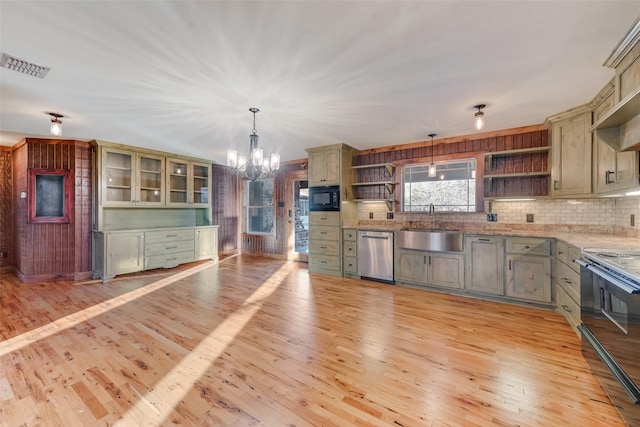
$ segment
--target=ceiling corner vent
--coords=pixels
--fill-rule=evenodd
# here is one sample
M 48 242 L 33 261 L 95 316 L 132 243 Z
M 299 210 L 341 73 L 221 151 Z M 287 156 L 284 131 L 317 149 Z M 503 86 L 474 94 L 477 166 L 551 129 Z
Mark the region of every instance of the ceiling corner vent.
M 1 52 L 0 61 L 0 67 L 6 68 L 12 70 L 35 77 L 43 79 L 50 70 L 50 68 L 31 63 L 9 55 Z

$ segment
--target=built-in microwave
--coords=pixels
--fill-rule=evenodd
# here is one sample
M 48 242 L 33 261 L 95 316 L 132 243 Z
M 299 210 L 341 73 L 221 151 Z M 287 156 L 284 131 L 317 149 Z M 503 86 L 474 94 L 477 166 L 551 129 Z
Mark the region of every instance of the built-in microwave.
M 319 187 L 309 187 L 309 211 L 340 211 L 340 186 L 321 186 Z

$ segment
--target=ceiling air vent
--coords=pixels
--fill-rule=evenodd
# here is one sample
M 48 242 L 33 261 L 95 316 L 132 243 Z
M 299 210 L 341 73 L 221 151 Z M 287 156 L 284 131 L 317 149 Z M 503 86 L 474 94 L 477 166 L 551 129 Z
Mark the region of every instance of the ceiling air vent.
M 0 67 L 2 67 L 22 73 L 39 78 L 43 79 L 50 70 L 50 68 L 38 65 L 16 58 L 2 52 L 0 59 Z

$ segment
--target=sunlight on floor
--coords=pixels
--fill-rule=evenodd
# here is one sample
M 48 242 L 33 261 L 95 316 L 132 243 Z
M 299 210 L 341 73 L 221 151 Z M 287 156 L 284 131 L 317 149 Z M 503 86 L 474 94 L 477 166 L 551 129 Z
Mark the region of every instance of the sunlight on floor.
M 133 407 L 129 409 L 115 425 L 124 426 L 160 425 L 193 387 L 197 380 L 204 375 L 211 365 L 249 322 L 260 309 L 265 301 L 279 286 L 294 267 L 291 262 L 285 264 L 271 276 L 243 302 L 242 306 L 228 317 L 195 348 L 156 384 L 151 391 L 141 396 Z
M 93 318 L 167 286 L 198 272 L 205 270 L 213 265 L 213 262 L 208 262 L 183 271 L 111 299 L 58 319 L 47 324 L 9 339 L 0 343 L 0 357 L 4 356 L 10 353 L 18 350 L 36 341 L 41 340 Z

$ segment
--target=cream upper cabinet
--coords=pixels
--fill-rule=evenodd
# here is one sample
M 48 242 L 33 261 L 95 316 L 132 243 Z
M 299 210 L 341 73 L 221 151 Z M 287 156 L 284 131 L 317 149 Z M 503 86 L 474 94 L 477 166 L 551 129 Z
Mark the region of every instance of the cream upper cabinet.
M 591 111 L 582 111 L 575 114 L 569 115 L 556 121 L 551 119 L 550 131 L 552 150 L 551 195 L 557 197 L 587 195 L 591 193 L 592 150 L 591 123 Z
M 309 186 L 335 185 L 339 185 L 341 177 L 341 150 L 337 147 L 332 146 L 316 151 L 309 150 Z
M 106 206 L 155 205 L 164 205 L 164 191 L 163 187 L 164 171 L 164 157 L 151 154 L 139 153 L 132 151 L 114 148 L 102 147 L 102 204 Z
M 179 159 L 167 158 L 167 179 L 166 183 L 167 193 L 167 204 L 176 206 L 189 205 L 200 205 L 207 206 L 209 202 L 209 190 L 211 187 L 211 179 L 210 166 L 207 164 Z
M 616 129 L 596 130 L 593 137 L 594 142 L 593 183 L 593 193 L 605 193 L 611 191 L 618 191 L 633 187 L 638 185 L 638 151 L 628 151 L 622 152 L 616 151 L 603 139 L 611 136 L 611 132 L 618 132 L 617 128 Z M 606 89 L 608 89 L 608 95 L 595 108 L 593 114 L 593 122 L 596 123 L 612 109 L 614 105 L 614 98 L 613 87 L 609 85 Z

